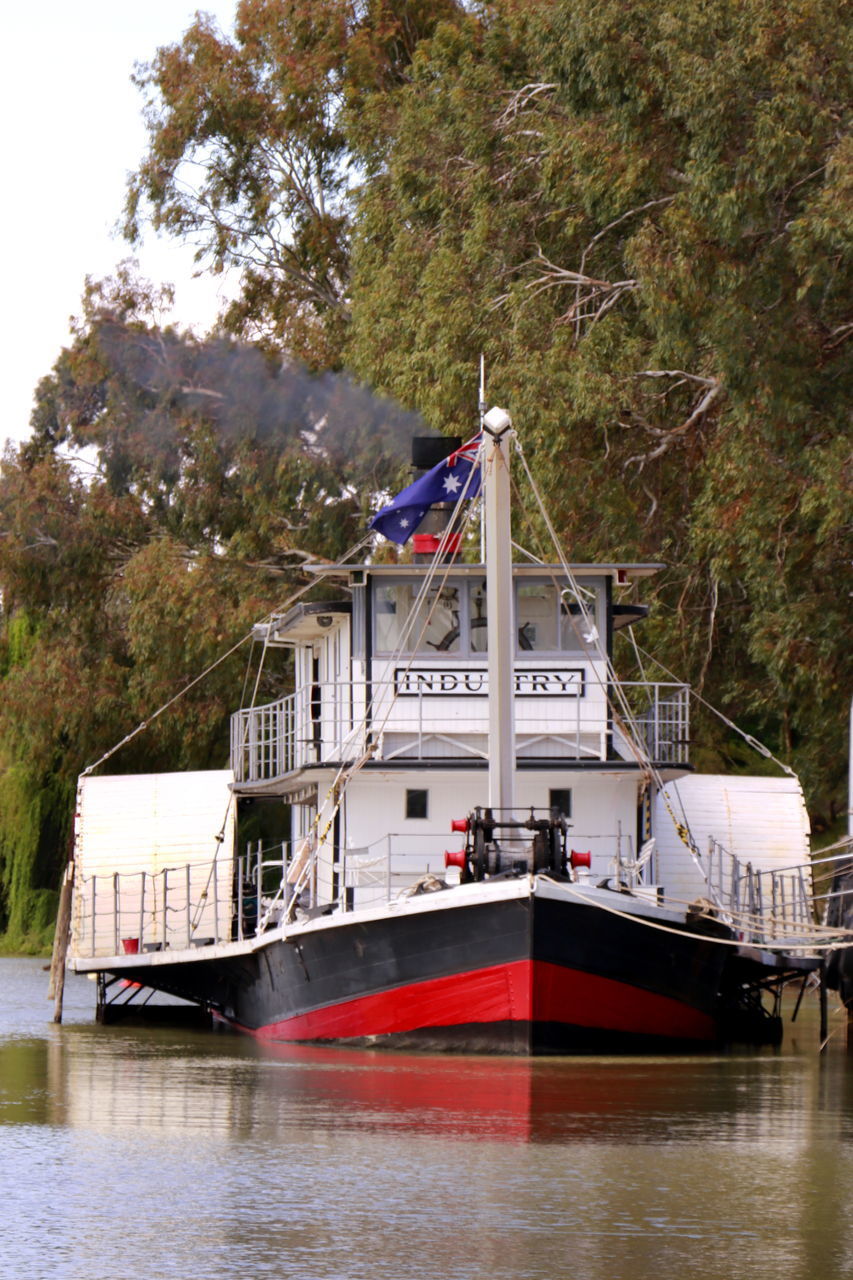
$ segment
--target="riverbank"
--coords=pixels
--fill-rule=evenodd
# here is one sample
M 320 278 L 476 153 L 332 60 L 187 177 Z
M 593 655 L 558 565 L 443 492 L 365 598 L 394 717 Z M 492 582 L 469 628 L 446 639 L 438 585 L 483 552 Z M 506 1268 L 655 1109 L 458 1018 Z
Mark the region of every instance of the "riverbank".
M 51 946 L 46 944 L 34 941 L 29 948 L 19 940 L 11 941 L 6 945 L 0 936 L 0 958 L 7 959 L 41 959 L 49 961 L 51 956 Z

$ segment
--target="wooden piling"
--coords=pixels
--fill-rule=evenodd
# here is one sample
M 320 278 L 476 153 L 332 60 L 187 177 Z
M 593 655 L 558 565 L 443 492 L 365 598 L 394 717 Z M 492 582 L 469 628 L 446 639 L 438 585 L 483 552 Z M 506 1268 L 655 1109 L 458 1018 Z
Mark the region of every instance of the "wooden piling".
M 825 957 L 821 962 L 819 972 L 819 996 L 820 1024 L 819 1035 L 821 1053 L 825 1050 L 828 1039 L 828 1004 L 826 974 L 826 962 Z
M 69 861 L 66 868 L 60 893 L 60 898 L 54 940 L 49 983 L 48 998 L 54 998 L 54 1023 L 61 1023 L 62 1019 L 65 977 L 65 965 L 70 933 L 72 895 L 73 891 L 74 867 L 73 861 Z

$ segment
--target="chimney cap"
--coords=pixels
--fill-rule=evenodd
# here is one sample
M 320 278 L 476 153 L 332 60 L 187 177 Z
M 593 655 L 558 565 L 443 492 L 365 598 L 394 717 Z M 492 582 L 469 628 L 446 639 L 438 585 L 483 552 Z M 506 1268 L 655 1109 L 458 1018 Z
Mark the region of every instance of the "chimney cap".
M 412 441 L 412 465 L 417 469 L 428 470 L 435 466 L 461 447 L 462 443 L 461 437 L 433 436 L 415 436 Z

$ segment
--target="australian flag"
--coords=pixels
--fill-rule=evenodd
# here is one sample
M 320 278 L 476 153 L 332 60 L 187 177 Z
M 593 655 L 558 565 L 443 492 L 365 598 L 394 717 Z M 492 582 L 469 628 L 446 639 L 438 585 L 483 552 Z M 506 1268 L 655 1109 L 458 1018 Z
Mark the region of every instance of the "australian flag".
M 402 491 L 370 520 L 370 527 L 388 539 L 402 545 L 416 531 L 432 505 L 443 502 L 455 503 L 464 492 L 466 499 L 476 497 L 480 488 L 480 477 L 478 455 L 481 438 L 478 434 Z

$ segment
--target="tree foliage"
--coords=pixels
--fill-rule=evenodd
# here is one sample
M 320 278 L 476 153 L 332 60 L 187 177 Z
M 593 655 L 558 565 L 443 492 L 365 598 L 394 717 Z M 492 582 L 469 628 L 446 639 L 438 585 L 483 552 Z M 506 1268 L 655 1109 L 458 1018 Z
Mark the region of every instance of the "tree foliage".
M 222 35 L 208 17 L 201 14 L 179 44 L 162 49 L 150 65 L 140 68 L 136 81 L 146 93 L 150 148 L 129 188 L 125 227 L 132 240 L 138 235 L 140 212 L 147 212 L 155 226 L 194 241 L 200 261 L 209 260 L 214 270 L 236 265 L 242 272 L 241 294 L 227 317 L 230 328 L 281 345 L 314 369 L 337 368 L 349 314 L 349 243 L 353 214 L 354 159 L 343 120 L 347 103 L 388 88 L 404 77 L 418 42 L 458 7 L 453 0 L 241 0 L 232 38 Z
M 75 340 L 39 386 L 30 441 L 4 458 L 0 480 L 0 622 L 0 761 L 5 787 L 0 813 L 0 922 L 19 946 L 29 935 L 38 940 L 67 844 L 76 776 L 182 690 L 251 630 L 251 625 L 307 581 L 303 566 L 318 557 L 340 556 L 364 534 L 366 494 L 385 485 L 418 421 L 338 375 L 315 376 L 264 351 L 220 336 L 203 341 L 155 323 L 163 299 L 124 269 L 117 279 L 89 286 Z M 118 767 L 130 771 L 223 766 L 228 757 L 228 719 L 247 657 L 241 649 L 123 749 Z M 281 671 L 269 663 L 258 696 L 272 700 L 281 692 Z M 25 824 L 19 820 L 29 795 L 33 810 Z
M 409 79 L 397 89 L 365 154 L 373 167 L 360 202 L 353 248 L 353 319 L 348 353 L 356 369 L 436 422 L 460 423 L 470 410 L 477 355 L 485 352 L 493 398 L 512 407 L 573 556 L 663 559 L 669 563 L 652 632 L 673 665 L 801 768 L 816 812 L 830 816 L 843 769 L 827 762 L 827 738 L 841 745 L 850 675 L 847 628 L 849 551 L 850 142 L 846 130 L 850 83 L 842 8 L 835 2 L 656 5 L 574 1 L 517 6 L 506 0 L 441 30 L 417 50 Z M 719 763 L 720 738 L 701 720 L 697 728 L 707 764 Z

